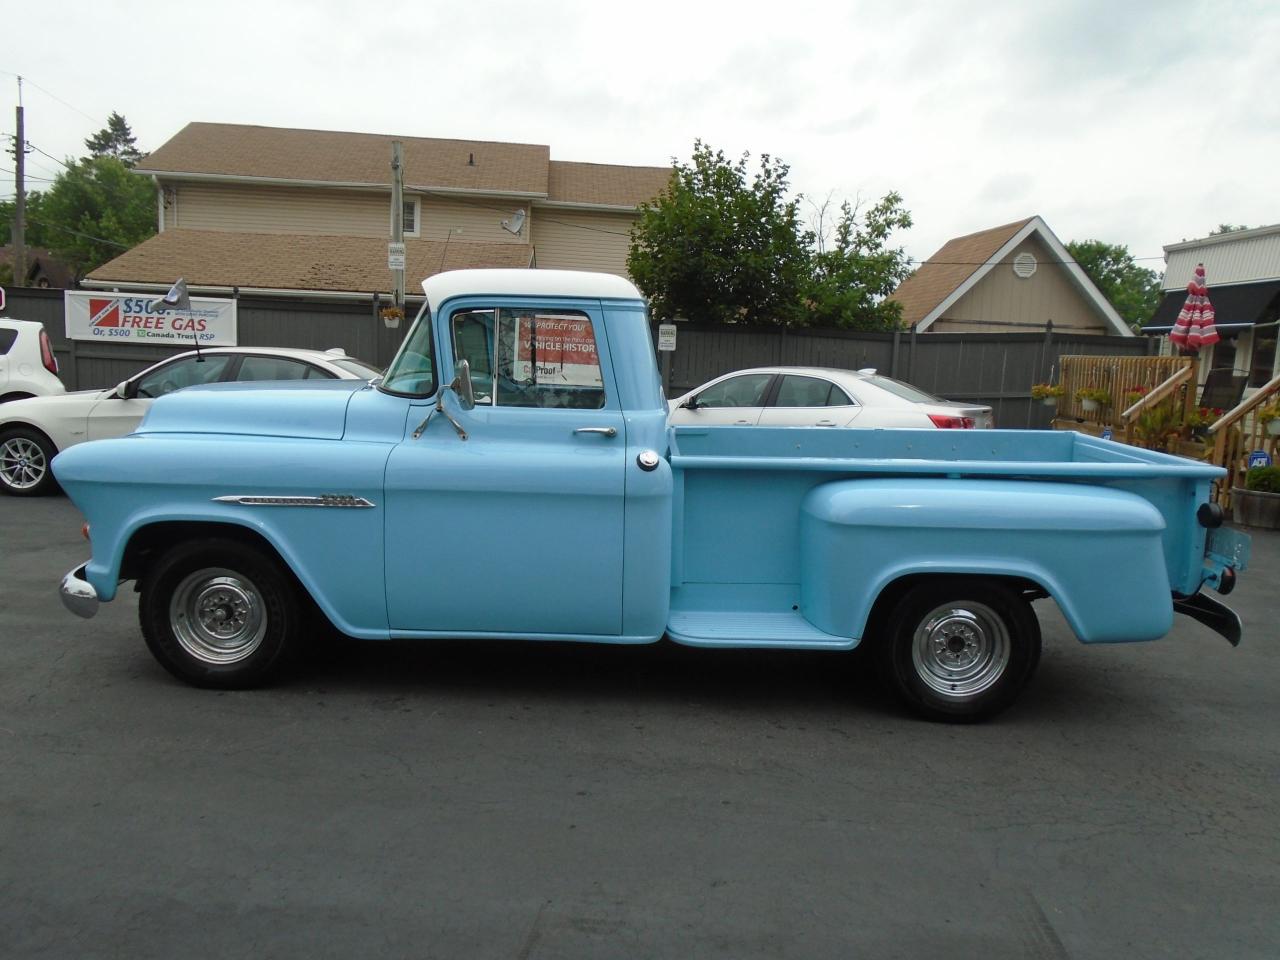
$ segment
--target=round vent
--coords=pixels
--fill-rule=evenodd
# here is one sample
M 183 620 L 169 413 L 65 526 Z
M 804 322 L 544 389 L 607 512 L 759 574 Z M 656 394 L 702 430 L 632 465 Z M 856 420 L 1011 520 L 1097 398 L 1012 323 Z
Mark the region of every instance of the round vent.
M 1028 252 L 1024 252 L 1015 257 L 1013 264 L 1013 271 L 1020 278 L 1025 279 L 1029 278 L 1036 272 L 1037 266 L 1037 262 L 1034 256 Z

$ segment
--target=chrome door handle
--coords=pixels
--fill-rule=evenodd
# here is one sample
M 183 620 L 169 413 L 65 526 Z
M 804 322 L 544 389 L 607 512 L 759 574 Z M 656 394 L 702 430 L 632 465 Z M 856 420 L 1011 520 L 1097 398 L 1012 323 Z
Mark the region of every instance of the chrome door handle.
M 582 427 L 574 430 L 574 434 L 599 434 L 611 438 L 616 437 L 618 431 L 613 427 Z

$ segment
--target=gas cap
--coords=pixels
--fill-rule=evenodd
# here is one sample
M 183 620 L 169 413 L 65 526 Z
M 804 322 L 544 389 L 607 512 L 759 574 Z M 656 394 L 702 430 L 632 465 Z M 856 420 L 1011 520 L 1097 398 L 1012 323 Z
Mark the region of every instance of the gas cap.
M 640 468 L 647 472 L 655 470 L 658 466 L 660 462 L 660 457 L 654 450 L 645 450 L 638 454 L 637 459 L 637 463 Z

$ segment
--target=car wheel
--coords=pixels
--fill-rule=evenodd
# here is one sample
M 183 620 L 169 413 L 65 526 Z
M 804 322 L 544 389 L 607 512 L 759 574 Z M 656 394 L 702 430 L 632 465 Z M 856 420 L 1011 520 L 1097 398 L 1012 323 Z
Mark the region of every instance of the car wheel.
M 58 488 L 51 469 L 51 462 L 57 451 L 42 434 L 27 428 L 15 428 L 0 433 L 0 489 L 9 494 L 19 496 L 39 496 L 51 493 Z
M 142 632 L 152 655 L 175 676 L 195 686 L 234 689 L 258 686 L 275 676 L 296 652 L 305 621 L 296 582 L 274 557 L 255 547 L 234 540 L 210 539 L 180 543 L 159 558 L 145 575 L 140 592 L 139 615 Z
M 953 722 L 972 722 L 990 717 L 1010 706 L 1032 676 L 1040 657 L 1041 637 L 1038 621 L 1030 605 L 1019 593 L 1003 585 L 967 578 L 950 578 L 922 583 L 909 590 L 892 609 L 879 648 L 882 675 L 894 691 L 912 708 L 929 719 Z

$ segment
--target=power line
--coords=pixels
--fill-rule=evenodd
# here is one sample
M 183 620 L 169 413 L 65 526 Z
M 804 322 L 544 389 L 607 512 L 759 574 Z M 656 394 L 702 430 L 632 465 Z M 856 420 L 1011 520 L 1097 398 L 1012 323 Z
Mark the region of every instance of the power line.
M 26 140 L 27 145 L 37 152 L 49 159 L 59 164 L 71 172 L 76 172 L 76 168 L 68 164 L 64 161 L 48 153 L 33 143 L 29 140 Z
M 24 180 L 31 180 L 51 183 L 56 181 L 54 179 L 34 176 L 24 173 Z M 8 169 L 0 168 L 0 173 L 6 173 L 16 177 L 16 172 Z
M 131 249 L 131 245 L 90 235 L 73 229 L 36 218 L 28 215 L 28 220 L 48 228 L 58 230 L 79 237 L 126 250 Z
M 18 77 L 25 83 L 35 88 L 62 105 L 80 114 L 95 123 L 100 122 L 100 118 L 95 117 L 59 97 L 37 83 L 25 74 L 19 74 L 6 70 L 0 70 L 0 72 L 13 77 Z

